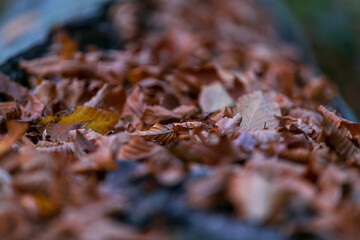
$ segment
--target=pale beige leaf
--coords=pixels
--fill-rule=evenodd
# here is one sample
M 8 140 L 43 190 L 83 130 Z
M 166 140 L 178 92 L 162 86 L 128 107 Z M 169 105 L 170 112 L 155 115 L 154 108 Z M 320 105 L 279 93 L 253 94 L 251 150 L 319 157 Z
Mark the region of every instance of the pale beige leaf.
M 261 91 L 257 91 L 245 95 L 241 97 L 237 100 L 237 107 L 239 112 L 242 116 L 243 120 L 242 121 L 241 126 L 246 127 L 257 129 L 263 129 L 264 127 L 269 128 L 273 128 L 277 126 L 279 122 L 274 115 L 281 115 L 280 109 L 278 105 L 268 94 Z
M 203 86 L 199 97 L 199 104 L 203 112 L 215 111 L 216 110 L 221 109 L 232 104 L 233 104 L 233 100 L 227 92 L 221 83 L 217 82 L 210 85 L 207 85 Z

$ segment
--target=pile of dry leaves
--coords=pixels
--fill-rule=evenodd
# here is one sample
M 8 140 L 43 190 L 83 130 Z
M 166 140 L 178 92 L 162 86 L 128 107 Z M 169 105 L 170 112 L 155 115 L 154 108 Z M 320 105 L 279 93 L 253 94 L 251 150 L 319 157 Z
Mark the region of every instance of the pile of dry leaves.
M 10 80 L 6 75 L 0 75 L 0 112 L 0 239 L 63 239 L 90 240 L 125 239 L 241 239 L 356 239 L 360 232 L 358 225 L 360 218 L 360 125 L 343 118 L 327 105 L 336 95 L 336 88 L 324 77 L 318 77 L 299 60 L 297 49 L 282 42 L 265 11 L 253 1 L 153 0 L 143 16 L 144 6 L 132 2 L 114 4 L 109 15 L 124 46 L 123 50 L 100 50 L 93 46 L 86 52 L 80 52 L 76 42 L 63 32 L 57 33 L 52 46 L 43 58 L 20 62 L 20 68 L 28 74 L 30 89 Z

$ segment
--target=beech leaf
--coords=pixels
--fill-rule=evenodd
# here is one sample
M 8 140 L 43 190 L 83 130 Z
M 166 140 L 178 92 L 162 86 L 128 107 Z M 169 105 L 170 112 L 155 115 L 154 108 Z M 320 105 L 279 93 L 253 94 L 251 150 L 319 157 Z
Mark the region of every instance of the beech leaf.
M 173 142 L 178 139 L 178 134 L 172 129 L 164 125 L 162 125 L 158 123 L 156 123 L 156 124 L 146 131 L 138 131 L 133 134 L 136 136 L 140 136 L 147 140 L 155 141 L 161 144 L 169 144 Z
M 242 120 L 242 116 L 238 113 L 232 118 L 229 118 L 225 117 L 221 119 L 215 124 L 218 128 L 221 134 L 230 134 L 234 132 L 236 127 L 240 127 L 239 126 Z
M 221 83 L 217 82 L 210 85 L 207 85 L 203 86 L 199 97 L 199 104 L 201 108 L 202 112 L 216 111 L 232 104 L 233 104 L 233 100 L 227 92 Z
M 71 113 L 60 118 L 60 120 L 56 123 L 61 124 L 71 124 L 84 122 L 89 121 L 89 123 L 83 128 L 87 129 L 91 129 L 103 135 L 109 132 L 119 121 L 121 117 L 120 115 L 114 112 L 109 111 L 94 107 L 84 106 L 78 106 Z
M 242 120 L 241 126 L 257 129 L 263 129 L 264 127 L 269 128 L 273 128 L 277 126 L 279 122 L 275 117 L 275 115 L 281 116 L 280 108 L 277 103 L 272 99 L 270 97 L 267 93 L 260 91 L 254 91 L 253 93 L 247 94 L 241 97 L 237 101 L 237 108 L 243 119 Z

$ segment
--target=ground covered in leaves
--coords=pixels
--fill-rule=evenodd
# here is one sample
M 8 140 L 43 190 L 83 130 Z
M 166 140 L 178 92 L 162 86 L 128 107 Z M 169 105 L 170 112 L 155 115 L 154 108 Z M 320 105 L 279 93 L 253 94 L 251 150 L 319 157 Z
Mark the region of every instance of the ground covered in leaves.
M 360 125 L 343 118 L 328 105 L 336 95 L 336 88 L 324 77 L 318 76 L 299 60 L 296 47 L 282 42 L 265 10 L 252 1 L 190 0 L 174 1 L 157 0 L 148 5 L 144 16 L 144 6 L 136 3 L 118 3 L 111 8 L 109 14 L 119 39 L 125 45 L 123 50 L 102 50 L 90 45 L 86 51 L 80 52 L 76 42 L 63 32 L 55 34 L 54 43 L 44 57 L 21 62 L 20 66 L 28 75 L 29 89 L 21 85 L 0 74 L 0 132 L 0 239 L 55 239 L 98 240 L 121 239 L 355 239 L 359 234 L 360 202 Z

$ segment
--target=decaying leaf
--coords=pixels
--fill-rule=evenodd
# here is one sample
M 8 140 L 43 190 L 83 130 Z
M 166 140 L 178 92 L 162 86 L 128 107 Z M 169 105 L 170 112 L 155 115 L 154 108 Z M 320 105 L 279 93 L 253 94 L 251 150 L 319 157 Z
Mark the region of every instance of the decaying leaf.
M 219 120 L 215 125 L 216 126 L 217 126 L 221 134 L 230 134 L 234 133 L 235 129 L 236 128 L 240 126 L 242 120 L 242 116 L 238 113 L 233 118 L 229 118 L 225 117 Z
M 349 138 L 345 135 L 331 123 L 327 122 L 323 130 L 326 138 L 326 142 L 332 146 L 339 155 L 340 156 L 346 159 L 347 159 L 355 154 L 358 154 L 360 151 L 358 147 L 353 144 Z
M 230 105 L 233 104 L 233 101 L 221 83 L 217 82 L 210 85 L 204 85 L 202 88 L 199 98 L 199 104 L 201 108 L 202 112 L 208 112 L 218 110 Z
M 15 102 L 0 102 L 0 124 L 4 122 L 20 118 L 22 114 L 22 112 L 19 105 Z
M 239 216 L 243 216 L 247 220 L 255 222 L 263 223 L 270 220 L 276 215 L 286 202 L 289 196 L 289 192 L 277 185 L 266 180 L 258 174 L 244 171 L 239 171 L 230 178 L 228 192 L 230 199 L 234 205 Z
M 340 129 L 343 133 L 344 134 L 350 138 L 357 138 L 357 136 L 360 136 L 360 124 L 358 123 L 352 122 L 337 115 L 333 112 L 327 110 L 324 106 L 320 105 L 317 109 L 322 115 L 326 120 L 334 124 L 336 128 Z
M 279 122 L 275 117 L 275 115 L 279 116 L 281 115 L 279 106 L 277 104 L 274 100 L 272 100 L 266 92 L 257 91 L 245 95 L 241 97 L 237 100 L 237 108 L 243 119 L 242 120 L 241 126 L 257 129 L 269 128 L 273 128 L 277 126 Z
M 166 126 L 157 123 L 151 127 L 148 131 L 138 131 L 133 134 L 136 136 L 140 136 L 144 138 L 145 139 L 158 142 L 158 143 L 167 145 L 177 140 L 178 138 L 178 134 L 172 129 Z
M 106 240 L 222 239 L 233 240 L 241 238 L 265 240 L 304 239 L 357 239 L 360 234 L 360 200 L 360 124 L 346 119 L 343 113 L 328 110 L 337 90 L 329 80 L 321 76 L 299 58 L 300 48 L 282 42 L 275 20 L 261 1 L 243 0 L 158 0 L 154 1 L 111 1 L 102 12 L 102 16 L 111 16 L 106 22 L 93 19 L 93 28 L 83 34 L 83 23 L 74 30 L 71 23 L 65 27 L 71 34 L 56 29 L 52 34 L 53 42 L 46 52 L 33 51 L 17 64 L 18 57 L 5 62 L 0 68 L 11 76 L 0 75 L 0 239 L 23 240 L 27 239 Z M 88 38 L 99 45 L 86 43 Z
M 22 136 L 27 129 L 29 124 L 23 123 L 12 121 L 11 121 L 7 123 L 8 134 L 2 138 L 0 140 L 0 156 L 1 156 L 8 151 L 15 142 L 18 139 Z
M 143 114 L 141 118 L 145 123 L 151 125 L 157 123 L 155 122 L 170 120 L 179 120 L 184 116 L 188 115 L 190 116 L 194 114 L 198 111 L 198 107 L 192 106 L 183 105 L 171 110 L 167 110 L 166 108 L 159 106 L 150 106 L 146 107 Z

